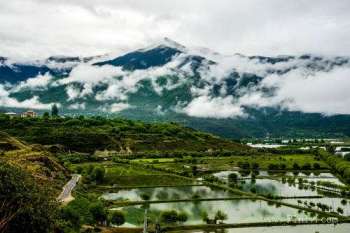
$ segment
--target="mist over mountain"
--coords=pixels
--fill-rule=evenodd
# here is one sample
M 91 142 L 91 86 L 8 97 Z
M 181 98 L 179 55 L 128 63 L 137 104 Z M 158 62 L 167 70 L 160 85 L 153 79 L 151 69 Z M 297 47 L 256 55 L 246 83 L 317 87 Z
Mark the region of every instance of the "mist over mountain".
M 333 137 L 350 135 L 350 78 L 350 57 L 330 57 L 311 55 L 266 57 L 262 56 L 246 56 L 241 54 L 223 55 L 205 48 L 188 48 L 165 37 L 164 40 L 148 47 L 132 51 L 116 57 L 108 55 L 96 57 L 73 57 L 57 56 L 35 61 L 14 61 L 4 57 L 0 57 L 0 106 L 3 110 L 20 111 L 31 108 L 46 112 L 54 102 L 59 105 L 63 114 L 91 114 L 118 115 L 130 118 L 151 121 L 179 121 L 186 125 L 228 137 L 298 136 L 302 137 L 323 136 Z

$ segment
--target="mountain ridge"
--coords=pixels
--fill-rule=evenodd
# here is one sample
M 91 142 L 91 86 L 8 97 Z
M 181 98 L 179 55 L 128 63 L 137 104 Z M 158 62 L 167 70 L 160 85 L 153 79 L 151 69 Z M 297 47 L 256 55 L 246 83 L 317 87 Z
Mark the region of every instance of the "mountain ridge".
M 54 103 L 58 104 L 63 114 L 118 115 L 148 121 L 164 121 L 173 120 L 186 123 L 190 126 L 228 137 L 242 137 L 271 135 L 280 136 L 282 131 L 286 131 L 286 135 L 317 136 L 320 131 L 312 122 L 319 122 L 326 135 L 334 135 L 334 129 L 340 130 L 339 134 L 343 136 L 350 135 L 347 127 L 349 114 L 347 109 L 329 114 L 327 106 L 318 105 L 319 109 L 314 110 L 314 103 L 298 98 L 298 91 L 304 87 L 323 80 L 330 82 L 326 78 L 346 74 L 350 68 L 350 58 L 337 56 L 329 57 L 308 55 L 291 56 L 287 55 L 272 57 L 263 56 L 223 55 L 209 50 L 188 48 L 166 38 L 163 42 L 129 52 L 116 57 L 104 56 L 84 58 L 76 57 L 53 56 L 43 61 L 23 64 L 19 63 L 8 64 L 6 58 L 0 59 L 0 87 L 4 93 L 0 100 L 0 106 L 8 110 L 13 110 L 38 107 L 43 112 Z M 279 122 L 276 126 L 281 129 L 277 134 L 266 119 Z M 228 133 L 224 126 L 231 129 L 230 124 L 236 132 Z M 288 124 L 288 119 L 292 122 L 289 128 L 282 124 Z M 304 119 L 308 122 L 305 126 L 299 119 Z M 198 122 L 205 122 L 206 127 L 199 125 Z M 329 120 L 325 125 L 324 118 Z M 289 89 L 295 88 L 294 92 Z M 333 120 L 339 118 L 343 120 Z

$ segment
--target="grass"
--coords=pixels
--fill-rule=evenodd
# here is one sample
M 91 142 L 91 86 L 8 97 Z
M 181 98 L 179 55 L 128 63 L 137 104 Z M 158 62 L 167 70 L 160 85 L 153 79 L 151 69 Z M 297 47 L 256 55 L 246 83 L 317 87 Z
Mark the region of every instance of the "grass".
M 122 164 L 110 162 L 104 162 L 100 163 L 97 162 L 78 164 L 71 165 L 70 169 L 74 171 L 78 165 L 84 168 L 91 165 L 96 166 L 101 166 L 105 167 L 106 172 L 104 181 L 101 187 L 104 185 L 130 186 L 138 187 L 139 186 L 145 187 L 150 186 L 164 186 L 175 185 L 173 186 L 182 185 L 189 185 L 193 184 L 193 182 L 185 178 L 170 174 L 165 174 L 159 171 L 153 171 L 137 166 L 126 164 Z M 98 190 L 98 187 L 94 188 Z
M 312 165 L 317 162 L 320 166 L 320 169 L 325 170 L 329 169 L 329 167 L 324 161 L 320 160 L 312 154 L 298 154 L 276 155 L 267 154 L 265 155 L 237 156 L 225 157 L 209 157 L 197 158 L 191 161 L 185 159 L 181 160 L 177 159 L 141 159 L 133 160 L 132 163 L 152 164 L 156 168 L 170 169 L 174 171 L 180 172 L 186 170 L 186 166 L 195 165 L 204 170 L 214 171 L 223 170 L 230 170 L 235 167 L 238 167 L 239 163 L 243 163 L 246 162 L 250 164 L 256 163 L 259 164 L 259 169 L 264 170 L 268 170 L 268 166 L 271 164 L 286 164 L 286 170 L 293 170 L 293 164 L 297 163 L 300 167 L 308 163 Z

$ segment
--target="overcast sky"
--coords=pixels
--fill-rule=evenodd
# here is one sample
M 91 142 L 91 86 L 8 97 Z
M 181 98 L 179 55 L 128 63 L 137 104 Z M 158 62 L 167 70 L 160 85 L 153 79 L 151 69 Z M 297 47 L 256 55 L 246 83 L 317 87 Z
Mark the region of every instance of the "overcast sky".
M 225 54 L 237 53 L 266 55 L 310 53 L 332 55 L 350 55 L 350 0 L 344 0 L 240 0 L 178 0 L 174 1 L 166 0 L 0 0 L 0 56 L 6 56 L 16 58 L 41 58 L 52 55 L 94 55 L 108 53 L 118 53 L 126 50 L 144 46 L 164 37 L 168 37 L 187 46 L 196 46 L 207 47 Z

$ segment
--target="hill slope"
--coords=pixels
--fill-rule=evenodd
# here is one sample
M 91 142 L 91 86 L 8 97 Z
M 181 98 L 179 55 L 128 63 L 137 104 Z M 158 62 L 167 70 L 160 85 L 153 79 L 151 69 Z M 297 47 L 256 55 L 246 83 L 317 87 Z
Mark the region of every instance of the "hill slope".
M 29 173 L 33 175 L 36 180 L 40 183 L 45 185 L 49 185 L 54 188 L 57 193 L 61 191 L 62 186 L 70 174 L 68 172 L 64 167 L 60 165 L 55 157 L 49 152 L 39 145 L 30 145 L 19 140 L 11 136 L 6 133 L 0 131 L 0 161 L 9 163 L 15 166 L 20 167 Z
M 63 150 L 85 152 L 93 153 L 97 150 L 111 150 L 123 153 L 132 152 L 167 152 L 181 151 L 192 152 L 217 151 L 221 150 L 242 152 L 249 151 L 249 148 L 233 141 L 224 139 L 205 133 L 181 126 L 175 123 L 165 123 L 149 124 L 137 121 L 118 119 L 108 119 L 100 117 L 82 118 L 61 118 L 45 119 L 41 118 L 27 119 L 17 118 L 11 119 L 5 116 L 0 117 L 0 130 L 6 131 L 9 134 L 31 143 L 38 143 L 44 145 L 58 145 L 63 146 Z

